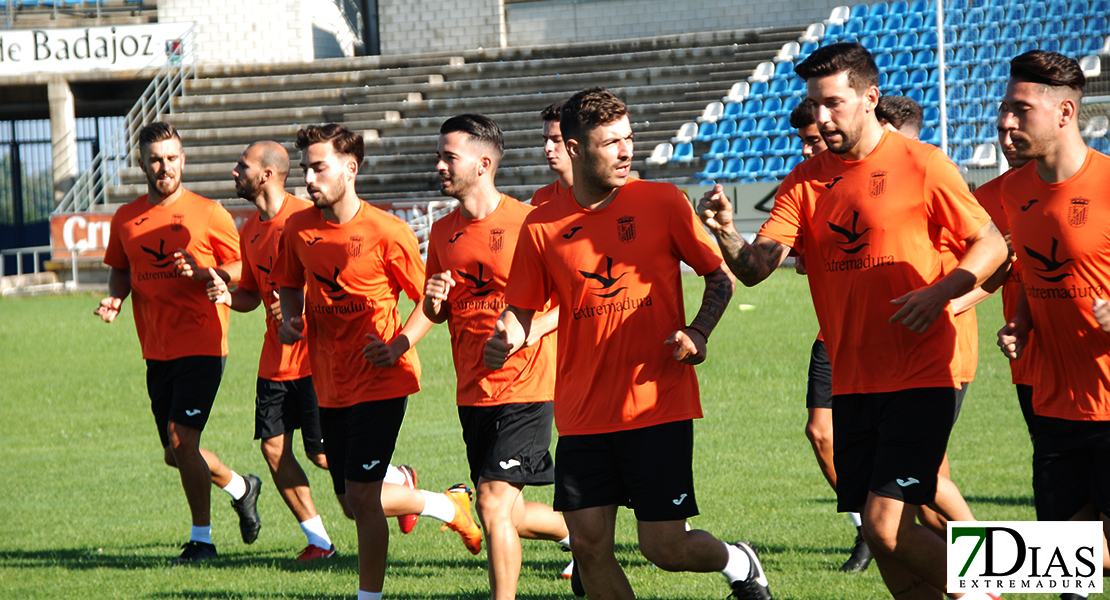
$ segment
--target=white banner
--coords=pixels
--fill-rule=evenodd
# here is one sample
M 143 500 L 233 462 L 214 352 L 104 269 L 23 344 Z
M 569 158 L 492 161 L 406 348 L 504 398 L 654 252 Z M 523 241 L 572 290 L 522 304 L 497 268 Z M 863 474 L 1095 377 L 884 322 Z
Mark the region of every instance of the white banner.
M 171 61 L 191 61 L 192 47 L 187 53 L 182 37 L 192 27 L 192 23 L 160 23 L 153 24 L 63 29 L 8 30 L 0 33 L 0 75 L 11 75 L 47 72 L 70 72 L 96 70 L 132 70 L 162 66 Z

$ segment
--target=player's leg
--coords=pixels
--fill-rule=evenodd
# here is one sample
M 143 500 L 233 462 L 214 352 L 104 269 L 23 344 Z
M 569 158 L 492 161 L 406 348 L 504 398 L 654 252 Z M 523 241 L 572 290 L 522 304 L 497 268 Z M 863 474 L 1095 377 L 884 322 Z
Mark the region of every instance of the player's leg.
M 947 539 L 947 521 L 971 521 L 975 520 L 970 508 L 966 502 L 957 486 L 952 482 L 949 476 L 949 467 L 947 454 L 945 454 L 938 476 L 937 491 L 935 501 L 927 506 L 918 507 L 918 517 L 921 524 L 933 532 L 942 539 Z
M 167 452 L 167 463 L 178 470 L 181 481 L 191 513 L 193 525 L 203 527 L 210 526 L 210 489 L 212 478 L 206 461 L 202 455 L 199 448 L 200 430 L 170 421 L 167 429 L 169 444 L 166 448 Z
M 1033 441 L 1035 428 L 1036 418 L 1032 405 L 1033 390 L 1032 386 L 1020 384 L 1016 384 L 1015 386 L 1020 408 L 1030 436 L 1030 440 Z
M 836 487 L 836 474 L 833 459 L 833 441 L 831 408 L 809 408 L 805 432 L 810 442 L 819 466 L 831 488 L 835 491 Z
M 552 541 L 569 546 L 569 532 L 562 514 L 556 511 L 550 506 L 540 502 L 523 501 L 523 494 L 514 509 L 514 520 L 517 524 L 517 534 L 524 539 L 530 539 Z M 515 516 L 521 510 L 525 511 L 523 518 L 519 519 Z
M 571 534 L 571 546 L 575 561 L 575 567 L 588 597 L 618 600 L 634 600 L 634 593 L 615 556 L 615 525 L 617 504 L 603 506 L 597 506 L 578 510 L 564 511 L 564 517 Z
M 483 526 L 487 550 L 488 573 L 491 590 L 491 597 L 495 600 L 510 600 L 515 598 L 517 583 L 521 566 L 521 548 L 517 521 L 523 521 L 525 517 L 521 491 L 522 484 L 514 484 L 506 482 L 479 478 L 477 489 L 477 512 Z
M 318 400 L 311 375 L 291 383 L 296 388 L 300 401 L 300 428 L 305 455 L 312 464 L 324 470 L 328 470 L 328 463 L 322 439 L 322 432 L 319 414 Z
M 359 591 L 382 592 L 384 582 L 389 534 L 385 515 L 381 503 L 381 482 L 359 482 L 347 480 L 347 497 L 355 522 L 358 539 L 359 569 Z
M 928 530 L 915 523 L 916 506 L 871 493 L 864 514 L 864 534 L 871 548 L 888 589 L 896 599 L 914 599 L 940 598 L 946 582 L 945 546 L 943 541 Z

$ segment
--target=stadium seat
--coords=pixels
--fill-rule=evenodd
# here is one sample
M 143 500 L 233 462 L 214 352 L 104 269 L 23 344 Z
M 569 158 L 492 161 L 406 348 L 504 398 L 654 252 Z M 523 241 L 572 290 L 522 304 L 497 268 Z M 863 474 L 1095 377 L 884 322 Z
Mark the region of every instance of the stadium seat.
M 1075 56 L 1081 53 L 1082 49 L 1082 40 L 1078 38 L 1067 38 L 1061 43 L 1060 52 L 1066 56 Z
M 806 42 L 801 45 L 800 52 L 796 58 L 798 63 L 809 56 L 812 52 L 818 48 L 818 45 L 816 41 L 811 42 Z
M 989 167 L 997 164 L 997 151 L 994 143 L 982 143 L 975 146 L 971 157 L 966 161 L 966 165 L 972 167 Z
M 771 97 L 780 97 L 784 95 L 787 95 L 790 87 L 790 80 L 796 79 L 792 77 L 791 79 L 782 78 L 770 80 L 767 91 L 764 95 L 764 99 L 767 99 Z
M 770 139 L 764 135 L 753 139 L 748 149 L 744 152 L 743 157 L 748 158 L 762 156 L 768 152 L 770 147 Z
M 749 177 L 753 178 L 758 176 L 758 174 L 763 168 L 763 159 L 759 156 L 755 157 L 747 158 L 744 162 L 739 174 L 743 177 Z
M 974 60 L 980 63 L 989 63 L 995 61 L 996 50 L 996 46 L 992 45 L 983 45 L 985 46 L 980 46 L 976 52 Z
M 978 102 L 975 102 L 970 104 L 964 105 L 960 119 L 970 122 L 975 122 L 980 120 L 983 114 L 982 104 Z M 955 117 L 950 116 L 949 120 L 956 120 Z
M 904 19 L 902 28 L 898 31 L 902 33 L 914 31 L 915 32 L 923 29 L 924 23 L 924 16 L 921 14 L 909 14 Z
M 965 87 L 964 100 L 968 102 L 981 102 L 985 101 L 988 95 L 987 84 L 979 82 L 980 83 L 973 83 Z
M 1012 24 L 1019 24 L 1025 20 L 1025 10 L 1024 6 L 1016 4 L 1007 7 L 1004 22 Z
M 887 2 L 883 1 L 879 1 L 872 4 L 867 15 L 872 16 L 885 16 L 889 14 L 889 6 Z
M 918 46 L 918 34 L 915 32 L 903 33 L 899 38 L 895 51 L 912 51 Z
M 1026 5 L 1026 11 L 1025 20 L 1027 22 L 1036 22 L 1043 21 L 1046 17 L 1047 10 L 1044 3 L 1038 1 Z
M 851 16 L 851 9 L 847 6 L 838 6 L 833 8 L 828 19 L 825 22 L 826 24 L 833 23 L 841 24 Z
M 1107 17 L 1103 16 L 1099 16 L 1087 19 L 1084 31 L 1084 37 L 1094 35 L 1101 35 L 1108 30 L 1107 21 Z
M 964 166 L 974 153 L 974 147 L 966 144 L 962 144 L 954 147 L 950 146 L 950 152 L 952 160 L 958 165 Z
M 962 120 L 963 116 L 963 109 L 961 104 L 952 104 L 950 105 L 946 105 L 946 119 L 948 123 L 950 123 Z
M 821 39 L 823 43 L 832 41 L 833 42 L 843 35 L 844 27 L 841 23 L 832 23 L 825 26 L 824 34 Z
M 748 82 L 736 82 L 731 87 L 727 95 L 722 98 L 722 102 L 730 103 L 738 103 L 743 101 L 748 95 L 750 87 Z
M 794 136 L 778 136 L 773 139 L 769 148 L 769 153 L 776 156 L 784 156 L 790 153 L 791 138 Z
M 788 116 L 780 116 L 776 121 L 776 126 L 774 131 L 780 134 L 793 134 L 794 130 L 790 125 Z
M 783 114 L 788 115 L 800 104 L 803 98 L 800 96 L 792 96 L 782 101 L 783 103 L 782 110 Z
M 988 91 L 986 97 L 988 99 L 999 100 L 1004 96 L 1007 85 L 1007 81 L 996 81 L 988 86 Z
M 796 154 L 800 157 L 803 149 L 803 144 L 801 138 L 794 135 L 789 136 L 791 142 L 790 145 L 790 154 L 792 155 Z
M 695 177 L 703 179 L 714 179 L 721 176 L 724 169 L 724 164 L 722 160 L 718 159 L 711 159 L 706 165 L 705 170 L 695 174 Z
M 884 18 L 881 16 L 869 16 L 864 22 L 862 33 L 867 34 L 876 34 L 883 31 L 885 24 Z
M 781 98 L 777 97 L 773 97 L 766 100 L 763 104 L 763 113 L 770 116 L 781 116 L 783 104 Z
M 1062 36 L 1064 38 L 1081 38 L 1085 29 L 1086 23 L 1083 18 L 1070 18 L 1065 21 Z
M 1098 151 L 1104 154 L 1110 154 L 1110 138 L 1104 137 L 1095 138 L 1089 142 L 1089 146 Z
M 1003 26 L 1000 31 L 999 40 L 1000 43 L 1010 43 L 1015 42 L 1021 39 L 1021 25 L 1015 22 L 1011 22 Z
M 909 87 L 922 88 L 929 85 L 929 72 L 924 69 L 916 69 L 909 74 L 909 78 L 907 84 Z
M 723 139 L 717 139 L 712 142 L 710 149 L 708 152 L 702 155 L 702 159 L 708 161 L 714 159 L 718 159 L 725 158 L 728 153 L 730 146 L 729 140 Z
M 892 33 L 888 33 L 881 36 L 877 45 L 876 52 L 883 53 L 888 53 L 893 50 L 898 46 L 899 39 L 897 35 Z
M 891 68 L 895 70 L 904 70 L 910 68 L 913 63 L 914 57 L 913 53 L 908 51 L 902 51 L 895 54 L 893 63 Z
M 775 117 L 765 116 L 757 121 L 755 134 L 766 136 L 775 131 L 776 125 Z
M 703 122 L 699 127 L 697 135 L 694 137 L 694 141 L 705 142 L 711 141 L 716 133 L 717 125 L 715 122 Z
M 922 106 L 926 106 L 924 98 L 924 94 L 923 90 L 919 89 L 911 89 L 905 93 L 905 96 L 910 98 Z M 933 88 L 928 88 L 929 92 L 933 90 Z M 937 104 L 933 104 L 934 106 Z
M 950 129 L 949 144 L 960 144 L 969 143 L 976 139 L 976 132 L 973 125 L 965 124 L 956 125 L 953 131 L 952 128 L 952 124 L 949 125 Z
M 1101 63 L 1100 58 L 1096 55 L 1089 55 L 1081 58 L 1079 62 L 1085 76 L 1085 77 L 1089 79 L 1097 77 L 1101 74 Z
M 980 31 L 979 44 L 996 44 L 999 42 L 1000 34 L 999 28 L 994 25 L 990 25 L 983 27 Z
M 722 102 L 716 101 L 707 104 L 702 113 L 696 120 L 698 123 L 715 122 L 719 119 L 724 110 L 724 106 Z
M 759 63 L 753 71 L 753 73 L 748 79 L 749 82 L 766 82 L 775 74 L 775 66 L 773 62 L 767 61 Z
M 913 64 L 914 67 L 925 68 L 935 68 L 937 64 L 935 54 L 932 50 L 921 50 L 915 54 Z M 990 47 L 993 51 L 993 47 Z M 986 46 L 982 48 L 987 48 Z
M 717 131 L 712 135 L 712 139 L 727 139 L 735 135 L 737 127 L 737 121 L 729 119 L 720 121 L 717 124 Z
M 884 32 L 901 31 L 904 25 L 904 17 L 901 15 L 892 15 L 885 18 L 883 28 L 882 26 L 882 31 L 876 33 L 882 34 Z
M 904 15 L 908 12 L 909 4 L 907 0 L 898 0 L 890 4 L 888 12 L 888 15 Z
M 968 46 L 962 46 L 954 49 L 954 55 L 951 61 L 947 61 L 950 66 L 963 65 L 970 65 L 974 60 L 974 49 Z
M 964 99 L 966 91 L 965 86 L 957 85 L 946 88 L 946 101 L 948 105 L 959 103 Z
M 912 14 L 921 14 L 925 12 L 930 9 L 928 0 L 913 0 L 909 6 L 908 12 Z
M 1015 55 L 1016 56 L 1022 54 L 1029 51 L 1038 49 L 1038 42 L 1035 40 L 1026 40 L 1021 42 Z
M 794 77 L 789 80 L 787 92 L 791 97 L 798 96 L 803 97 L 807 94 L 805 81 L 798 77 Z
M 733 140 L 731 145 L 726 153 L 725 157 L 730 158 L 738 158 L 743 156 L 749 149 L 752 141 L 747 137 L 741 137 Z
M 878 46 L 879 38 L 875 35 L 865 35 L 860 41 L 860 43 L 864 48 L 873 53 L 878 50 Z
M 939 135 L 934 127 L 928 126 L 924 126 L 918 138 L 923 142 L 939 146 L 940 142 Z
M 1099 36 L 1093 36 L 1086 39 L 1082 47 L 1080 54 L 1084 55 L 1099 54 L 1107 54 L 1104 50 L 1105 46 L 1103 42 L 1103 38 Z
M 798 164 L 804 161 L 804 157 L 800 154 L 795 154 L 786 158 L 784 169 L 788 175 Z
M 932 50 L 938 47 L 938 42 L 936 31 L 925 31 L 919 35 L 917 44 L 914 49 L 921 50 Z
M 722 119 L 736 119 L 740 117 L 742 112 L 743 104 L 742 102 L 730 102 L 724 105 L 724 110 L 721 116 Z
M 1003 81 L 1008 80 L 1010 66 L 1008 61 L 1018 54 L 1014 53 L 1005 53 L 1002 48 L 997 56 L 1003 62 L 998 62 L 993 66 L 991 71 L 990 80 L 995 81 Z
M 965 27 L 976 27 L 982 25 L 985 19 L 985 11 L 980 9 L 973 9 L 965 12 L 962 25 Z
M 801 37 L 798 38 L 799 43 L 805 44 L 810 43 L 815 43 L 821 40 L 825 36 L 826 30 L 824 23 L 814 23 L 809 25 Z
M 1039 21 L 1031 21 L 1023 27 L 1021 39 L 1027 41 L 1035 41 L 1041 38 L 1043 26 Z
M 997 135 L 997 125 L 985 123 L 978 128 L 975 138 L 975 141 L 981 143 L 989 143 L 996 139 Z
M 864 34 L 864 23 L 863 19 L 853 18 L 845 22 L 843 36 L 858 36 Z
M 1047 16 L 1050 23 L 1059 23 L 1058 19 L 1064 18 L 1068 12 L 1068 4 L 1063 0 L 1054 0 L 1047 6 Z
M 999 25 L 1005 23 L 1005 6 L 992 6 L 987 8 L 984 23 L 990 25 Z
M 1110 0 L 1092 0 L 1088 11 L 1088 15 L 1093 16 L 1110 14 Z
M 890 69 L 893 63 L 893 55 L 889 52 L 880 52 L 874 55 L 874 59 L 878 68 L 882 71 Z
M 772 156 L 765 161 L 764 168 L 756 175 L 760 177 L 778 177 L 780 172 L 785 166 L 785 159 L 781 156 Z
M 1088 4 L 1085 0 L 1075 0 L 1067 8 L 1067 15 L 1073 17 L 1086 17 L 1089 9 Z
M 748 98 L 761 99 L 767 91 L 768 87 L 767 82 L 763 81 L 758 81 L 750 84 Z
M 689 143 L 697 135 L 698 129 L 698 124 L 693 122 L 689 122 L 682 125 L 677 132 L 675 136 L 671 138 L 671 142 L 676 144 Z
M 800 52 L 800 47 L 799 43 L 795 41 L 784 43 L 777 54 L 772 61 L 778 63 L 780 62 L 793 60 Z
M 923 96 L 920 100 L 913 98 L 924 107 L 931 106 L 939 106 L 939 88 L 933 87 L 923 89 L 924 93 Z M 912 90 L 916 92 L 922 92 L 922 90 Z
M 1047 39 L 1042 39 L 1039 44 L 1039 49 L 1050 52 L 1059 52 L 1060 48 L 1060 43 L 1058 39 L 1054 38 Z
M 903 70 L 899 70 L 889 74 L 889 76 L 884 90 L 901 89 L 908 87 L 908 80 L 909 76 L 907 72 Z
M 946 77 L 946 83 L 950 85 L 955 84 L 963 84 L 968 78 L 968 69 L 962 66 L 960 67 L 955 67 L 950 69 Z
M 979 41 L 980 31 L 978 27 L 967 27 L 960 31 L 958 39 L 954 45 L 961 46 L 973 46 L 977 45 Z
M 644 160 L 646 164 L 656 166 L 664 165 L 670 160 L 673 155 L 674 151 L 672 144 L 665 142 L 655 145 L 651 156 Z
M 721 173 L 715 178 L 733 181 L 739 178 L 743 163 L 742 159 L 736 158 L 732 158 L 725 162 Z
M 1043 25 L 1041 34 L 1043 42 L 1043 38 L 1049 38 L 1058 39 L 1063 35 L 1064 27 L 1063 23 L 1059 20 L 1050 20 Z
M 670 161 L 681 163 L 690 162 L 694 161 L 693 148 L 692 143 L 688 142 L 675 144 L 673 154 Z
M 756 119 L 749 117 L 740 120 L 737 125 L 736 136 L 748 136 L 755 132 L 756 124 Z
M 866 18 L 869 13 L 869 9 L 868 5 L 864 4 L 857 4 L 851 8 L 849 18 L 860 19 Z
M 939 107 L 927 107 L 923 109 L 923 117 L 924 125 L 927 126 L 934 127 L 939 124 Z
M 778 63 L 775 67 L 773 77 L 778 78 L 784 78 L 792 76 L 794 73 L 794 63 L 791 61 L 784 61 Z

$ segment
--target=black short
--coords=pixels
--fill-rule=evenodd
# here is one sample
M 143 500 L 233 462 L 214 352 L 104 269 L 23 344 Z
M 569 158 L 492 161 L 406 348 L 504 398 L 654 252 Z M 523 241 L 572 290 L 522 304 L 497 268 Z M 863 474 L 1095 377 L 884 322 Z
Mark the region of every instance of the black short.
M 529 403 L 514 403 L 484 407 L 459 406 L 458 411 L 466 447 L 471 479 L 476 486 L 479 478 L 524 485 L 551 485 L 554 481 L 554 467 L 549 450 L 553 415 L 553 401 Z
M 1016 384 L 1016 392 L 1018 397 L 1019 405 L 1029 433 L 1031 440 L 1035 439 L 1036 418 L 1032 406 L 1033 390 L 1032 386 L 1020 384 Z
M 810 409 L 815 408 L 832 408 L 832 390 L 831 385 L 832 371 L 825 344 L 822 340 L 815 340 L 812 347 L 808 373 L 806 401 L 806 407 Z
M 693 422 L 688 420 L 637 429 L 603 434 L 560 436 L 556 452 L 556 483 L 553 506 L 557 511 L 570 511 L 609 505 L 623 505 L 634 509 L 638 521 L 664 521 L 683 520 L 698 514 L 692 476 Z
M 319 408 L 323 438 L 323 443 L 334 490 L 337 495 L 346 493 L 345 480 L 370 483 L 382 481 L 392 458 L 397 438 L 407 407 L 407 396 L 399 398 L 365 402 L 342 408 Z
M 301 429 L 304 447 L 306 454 L 324 454 L 317 397 L 313 385 L 311 375 L 297 380 L 278 381 L 261 378 L 256 379 L 256 423 L 254 439 L 268 439 Z
M 204 430 L 220 385 L 225 364 L 225 356 L 188 356 L 166 361 L 147 359 L 147 388 L 162 447 L 169 446 L 168 424 L 172 422 L 199 430 Z
M 1033 483 L 1037 520 L 1059 521 L 1068 520 L 1091 502 L 1104 515 L 1110 515 L 1110 421 L 1073 421 L 1036 415 L 1033 460 Z
M 955 416 L 956 388 L 916 388 L 885 393 L 839 395 L 834 397 L 833 418 L 834 461 L 837 477 L 838 510 L 842 512 L 860 511 L 866 502 L 869 492 L 915 505 L 929 504 L 935 499 L 938 470 L 942 462 Z

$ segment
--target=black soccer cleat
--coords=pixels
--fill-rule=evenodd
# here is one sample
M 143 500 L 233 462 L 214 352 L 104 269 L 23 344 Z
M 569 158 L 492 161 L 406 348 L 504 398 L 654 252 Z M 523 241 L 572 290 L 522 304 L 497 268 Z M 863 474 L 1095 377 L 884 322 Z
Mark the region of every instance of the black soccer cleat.
M 171 561 L 171 565 L 181 565 L 194 563 L 214 558 L 218 556 L 215 546 L 213 544 L 195 541 L 190 541 L 182 546 L 183 550 L 182 554 Z
M 238 500 L 232 501 L 232 505 L 239 516 L 239 523 L 242 539 L 245 544 L 251 544 L 257 539 L 261 526 L 260 518 L 257 511 L 257 501 L 261 487 L 261 480 L 253 474 L 249 474 L 244 478 L 247 489 L 245 494 Z
M 1060 600 L 1086 600 L 1087 598 L 1086 596 L 1082 596 L 1078 594 L 1068 593 L 1064 593 L 1060 595 Z
M 736 542 L 731 545 L 739 549 L 748 556 L 750 563 L 750 570 L 747 579 L 735 581 L 731 583 L 732 592 L 727 599 L 744 600 L 772 600 L 772 596 L 769 590 L 768 582 L 758 557 L 753 548 L 745 542 Z
M 861 533 L 858 533 L 849 559 L 838 569 L 843 572 L 862 572 L 866 570 L 873 559 L 872 553 L 866 543 Z
M 572 569 L 570 577 L 570 581 L 573 594 L 578 597 L 585 597 L 586 593 L 581 581 L 577 563 L 572 560 Z

